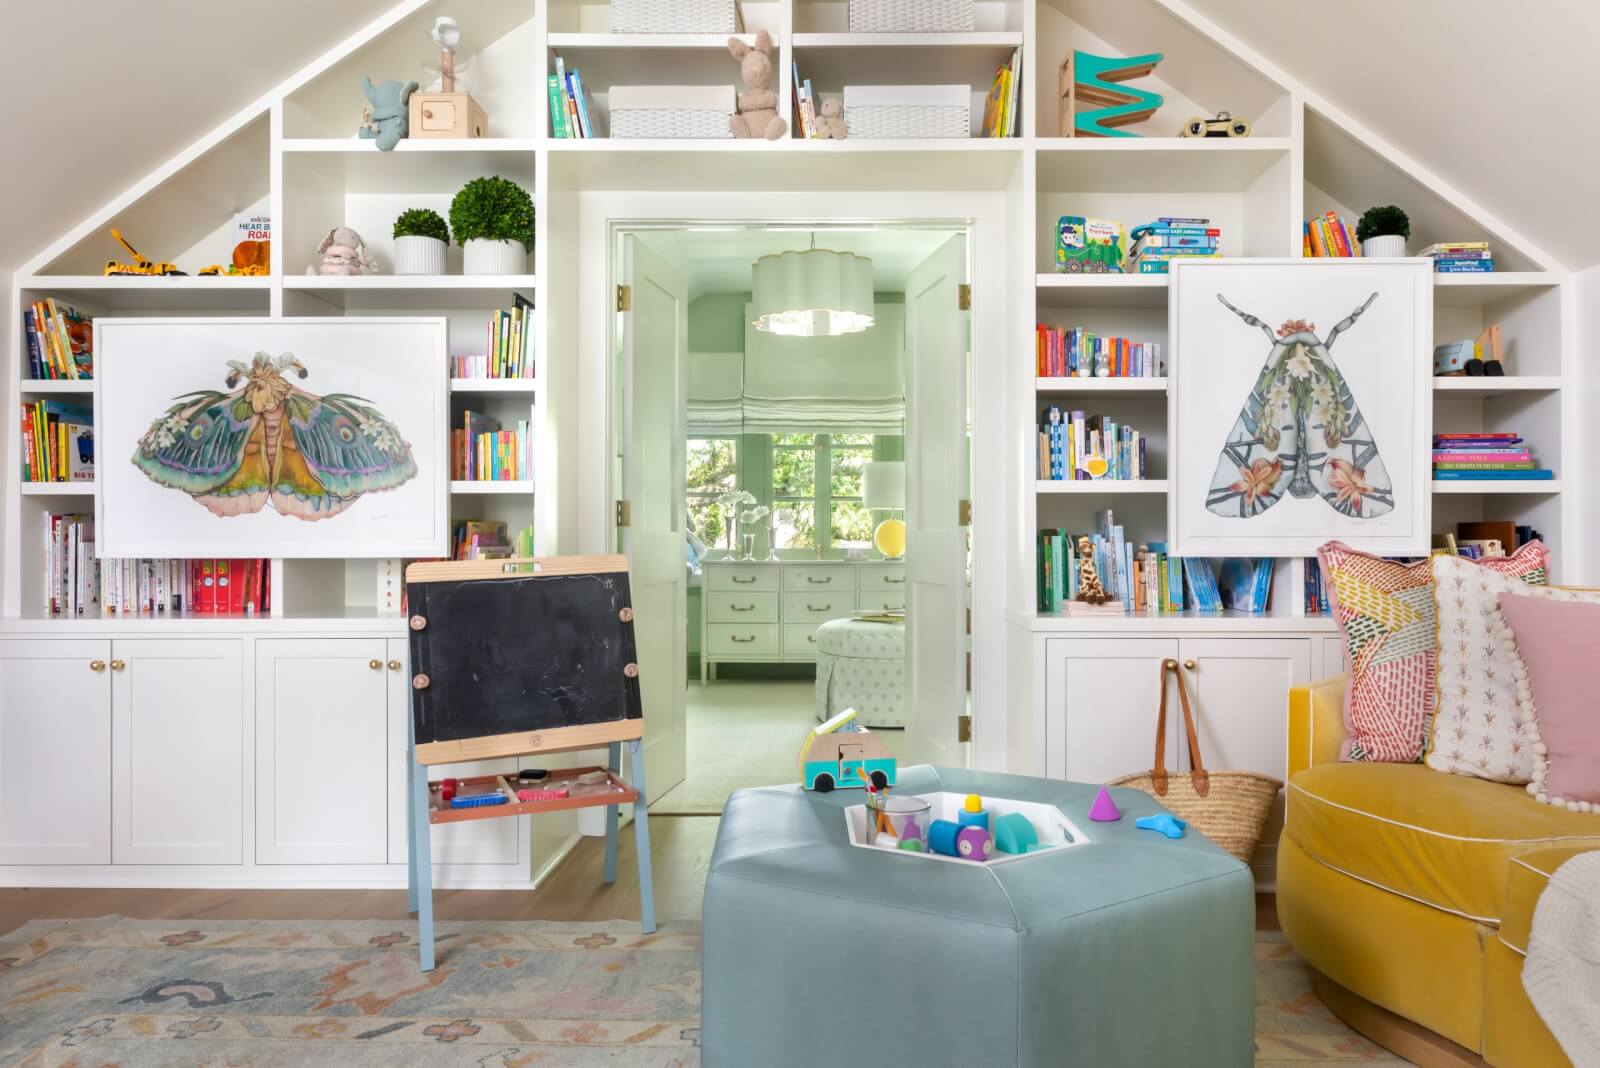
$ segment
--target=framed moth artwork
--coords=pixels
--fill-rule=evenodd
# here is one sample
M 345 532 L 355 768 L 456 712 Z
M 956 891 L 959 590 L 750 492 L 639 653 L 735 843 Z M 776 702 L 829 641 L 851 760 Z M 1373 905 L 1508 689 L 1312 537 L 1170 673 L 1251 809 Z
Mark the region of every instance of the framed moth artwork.
M 1169 279 L 1169 434 L 1168 533 L 1173 553 L 1189 556 L 1308 557 L 1331 538 L 1376 554 L 1426 555 L 1431 541 L 1431 420 L 1432 278 L 1430 261 L 1418 259 L 1368 260 L 1353 258 L 1178 261 Z
M 447 326 L 444 318 L 258 318 L 96 319 L 96 555 L 103 557 L 426 557 L 447 555 L 449 528 Z

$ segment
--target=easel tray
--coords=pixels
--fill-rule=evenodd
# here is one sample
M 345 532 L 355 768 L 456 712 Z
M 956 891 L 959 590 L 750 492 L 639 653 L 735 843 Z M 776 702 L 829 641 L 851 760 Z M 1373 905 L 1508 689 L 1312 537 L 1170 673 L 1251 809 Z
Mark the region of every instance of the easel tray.
M 454 807 L 441 796 L 441 781 L 429 781 L 429 821 L 431 825 L 512 816 L 529 815 L 584 808 L 636 803 L 640 796 L 638 790 L 607 769 L 596 766 L 551 770 L 547 778 L 529 783 L 519 783 L 514 776 L 494 775 L 457 778 L 459 796 L 499 794 L 508 798 L 506 802 L 462 808 Z M 565 789 L 570 793 L 568 797 L 531 801 L 518 801 L 517 789 L 546 791 Z M 588 784 L 578 782 L 580 776 L 595 773 L 606 775 L 605 781 Z

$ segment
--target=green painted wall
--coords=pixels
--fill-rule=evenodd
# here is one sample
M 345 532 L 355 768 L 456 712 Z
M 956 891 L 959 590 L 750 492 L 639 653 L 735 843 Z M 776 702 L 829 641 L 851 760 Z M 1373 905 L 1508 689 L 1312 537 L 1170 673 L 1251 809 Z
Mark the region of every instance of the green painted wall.
M 688 344 L 691 352 L 742 352 L 744 348 L 744 306 L 750 299 L 749 293 L 721 293 L 705 295 L 691 302 L 689 307 Z

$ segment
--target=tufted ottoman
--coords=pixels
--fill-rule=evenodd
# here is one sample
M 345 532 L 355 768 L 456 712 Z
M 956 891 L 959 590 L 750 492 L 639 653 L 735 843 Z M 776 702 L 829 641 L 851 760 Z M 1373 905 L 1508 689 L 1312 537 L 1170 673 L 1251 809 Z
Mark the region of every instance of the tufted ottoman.
M 905 621 L 887 623 L 848 618 L 824 622 L 816 631 L 817 665 L 815 689 L 817 718 L 823 721 L 848 708 L 856 708 L 858 722 L 870 727 L 903 727 L 905 723 Z
M 841 807 L 862 802 L 859 790 L 809 795 L 796 786 L 743 790 L 729 798 L 718 833 L 704 897 L 703 1054 L 707 1068 L 840 1065 L 974 1068 L 991 1065 L 1107 1068 L 1180 1063 L 1190 1067 L 1251 1065 L 1254 1041 L 1254 883 L 1247 868 L 1195 833 L 1176 841 L 1134 827 L 1134 818 L 1161 810 L 1148 796 L 1124 788 L 1113 793 L 1125 816 L 1114 824 L 1090 823 L 1085 816 L 1096 787 L 1057 781 L 922 766 L 902 769 L 896 795 L 950 791 L 1056 804 L 1088 835 L 1092 844 L 987 867 L 933 861 L 849 845 Z

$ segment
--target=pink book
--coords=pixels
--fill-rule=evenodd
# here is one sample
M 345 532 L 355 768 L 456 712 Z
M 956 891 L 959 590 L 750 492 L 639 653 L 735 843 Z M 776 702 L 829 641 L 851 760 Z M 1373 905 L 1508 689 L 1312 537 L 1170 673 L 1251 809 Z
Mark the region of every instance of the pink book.
M 1436 462 L 1481 462 L 1485 463 L 1508 462 L 1526 462 L 1532 459 L 1529 449 L 1512 452 L 1495 452 L 1491 453 L 1475 452 L 1435 451 L 1432 458 Z

